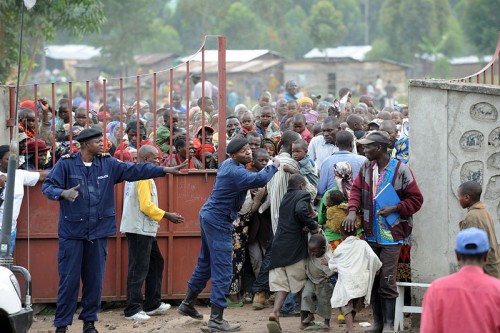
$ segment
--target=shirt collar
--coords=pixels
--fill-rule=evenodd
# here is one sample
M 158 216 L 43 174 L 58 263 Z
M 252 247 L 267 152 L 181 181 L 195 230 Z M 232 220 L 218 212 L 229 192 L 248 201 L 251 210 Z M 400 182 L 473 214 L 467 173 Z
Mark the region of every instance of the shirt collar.
M 479 201 L 480 202 L 477 202 L 468 208 L 468 211 L 475 209 L 482 209 L 486 208 L 483 202 Z

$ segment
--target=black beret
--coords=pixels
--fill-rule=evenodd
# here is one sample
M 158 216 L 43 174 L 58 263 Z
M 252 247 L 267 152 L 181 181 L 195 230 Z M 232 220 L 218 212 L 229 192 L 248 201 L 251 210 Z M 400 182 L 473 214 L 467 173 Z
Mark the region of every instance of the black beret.
M 248 144 L 248 140 L 245 138 L 233 138 L 229 143 L 227 146 L 227 153 L 231 155 L 236 153 L 242 148 L 246 145 Z
M 102 131 L 101 131 L 98 129 L 93 128 L 89 128 L 82 130 L 79 134 L 76 140 L 80 143 L 82 143 L 91 139 L 102 137 L 103 135 Z

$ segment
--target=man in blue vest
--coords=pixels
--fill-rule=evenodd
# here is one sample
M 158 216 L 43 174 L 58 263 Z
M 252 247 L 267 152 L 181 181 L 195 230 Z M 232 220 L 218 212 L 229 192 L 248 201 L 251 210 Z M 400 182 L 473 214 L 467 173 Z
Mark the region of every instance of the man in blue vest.
M 107 251 L 107 238 L 116 234 L 114 198 L 114 185 L 125 180 L 132 181 L 160 177 L 167 173 L 175 173 L 187 163 L 171 168 L 157 166 L 150 163 L 123 163 L 103 152 L 102 132 L 98 129 L 90 128 L 82 131 L 77 138 L 82 148 L 79 153 L 63 156 L 54 167 L 43 184 L 42 193 L 50 199 L 60 201 L 60 209 L 58 231 L 58 263 L 59 281 L 57 305 L 54 324 L 57 333 L 67 332 L 67 326 L 72 324 L 74 314 L 76 309 L 81 278 L 83 287 L 81 303 L 83 309 L 79 316 L 83 323 L 83 333 L 98 333 L 94 325 L 100 306 Z

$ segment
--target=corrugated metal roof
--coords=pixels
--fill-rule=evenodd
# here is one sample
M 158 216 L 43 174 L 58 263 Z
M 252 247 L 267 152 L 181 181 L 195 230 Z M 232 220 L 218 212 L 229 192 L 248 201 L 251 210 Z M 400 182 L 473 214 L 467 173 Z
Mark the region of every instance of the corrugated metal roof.
M 455 65 L 471 64 L 484 63 L 490 62 L 492 58 L 491 54 L 490 56 L 479 57 L 475 56 L 470 56 L 453 58 L 449 60 L 450 64 Z
M 341 46 L 334 48 L 329 48 L 323 49 L 315 48 L 310 51 L 303 56 L 307 59 L 320 58 L 349 58 L 360 61 L 364 60 L 366 54 L 372 50 L 372 45 L 365 45 L 363 46 Z
M 45 51 L 46 57 L 59 60 L 88 60 L 92 58 L 100 55 L 100 48 L 96 48 L 92 46 L 86 45 L 70 44 L 68 45 L 52 45 L 46 46 Z
M 266 54 L 270 53 L 275 55 L 279 55 L 275 52 L 271 51 L 267 49 L 261 50 L 226 50 L 226 62 L 246 62 L 251 61 Z M 218 62 L 218 50 L 206 50 L 204 53 L 205 62 Z M 193 60 L 196 61 L 201 61 L 202 56 L 200 52 L 193 57 L 191 56 L 183 57 L 183 61 Z
M 149 65 L 154 64 L 163 60 L 176 57 L 178 55 L 176 55 L 172 53 L 155 53 L 151 54 L 146 54 L 138 55 L 134 56 L 134 59 L 137 64 L 142 65 Z
M 272 60 L 257 60 L 241 63 L 243 62 L 226 62 L 226 74 L 245 73 L 258 73 L 263 71 L 274 66 L 278 65 L 284 61 L 281 59 L 276 59 Z M 218 72 L 218 62 L 206 62 L 204 70 L 205 70 L 205 74 L 214 74 Z M 190 64 L 190 72 L 193 73 L 197 72 L 201 72 L 201 62 L 196 61 L 192 61 Z M 181 66 L 176 69 L 176 73 L 185 73 L 185 66 Z

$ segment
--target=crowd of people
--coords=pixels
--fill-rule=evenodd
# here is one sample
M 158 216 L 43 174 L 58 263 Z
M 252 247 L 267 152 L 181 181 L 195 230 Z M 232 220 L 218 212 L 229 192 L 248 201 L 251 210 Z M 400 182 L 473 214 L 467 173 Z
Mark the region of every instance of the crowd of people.
M 196 319 L 204 318 L 195 307 L 197 298 L 211 278 L 212 284 L 210 294 L 211 314 L 206 328 L 208 332 L 240 330 L 240 326 L 223 320 L 224 309 L 250 303 L 256 311 L 272 306 L 266 326 L 270 333 L 281 333 L 280 317 L 297 315 L 300 328 L 306 330 L 329 329 L 333 308 L 350 333 L 356 314 L 364 307 L 371 305 L 374 323 L 367 332 L 393 331 L 398 281 L 411 281 L 410 256 L 413 215 L 420 210 L 424 199 L 409 166 L 409 108 L 398 104 L 377 110 L 370 95 L 362 95 L 354 105 L 350 89 L 342 88 L 334 100 L 321 100 L 321 96 L 302 96 L 295 81 L 285 83 L 286 92 L 278 97 L 264 91 L 253 108 L 239 103 L 226 117 L 226 128 L 218 128 L 219 113 L 213 99 L 217 94 L 215 85 L 205 85 L 205 92 L 188 107 L 182 104 L 182 95 L 172 94 L 173 104 L 153 106 L 145 100 L 122 109 L 118 106 L 87 112 L 85 101 L 58 100 L 56 113 L 45 99 L 21 102 L 19 113 L 19 142 L 22 155 L 19 167 L 39 176 L 24 177 L 24 186 L 44 180 L 43 192 L 50 200 L 60 200 L 58 267 L 60 277 L 55 325 L 58 333 L 66 332 L 76 308 L 80 278 L 83 286 L 81 319 L 84 323 L 84 333 L 94 333 L 101 295 L 108 238 L 116 233 L 114 206 L 103 205 L 103 197 L 113 197 L 114 183 L 126 181 L 123 214 L 120 231 L 126 234 L 129 254 L 125 319 L 144 320 L 169 310 L 170 305 L 161 301 L 163 257 L 156 241 L 157 224 L 163 219 L 182 224 L 185 218 L 174 212 L 166 212 L 158 207 L 158 196 L 153 178 L 183 169 L 218 169 L 216 181 L 211 194 L 200 211 L 201 247 L 197 264 L 188 283 L 188 291 L 177 312 Z M 500 257 L 492 219 L 480 200 L 481 188 L 478 183 L 464 183 L 459 190 L 460 204 L 470 210 L 460 229 L 476 227 L 486 231 L 490 249 L 485 269 L 487 274 L 500 278 Z M 8 153 L 1 150 L 0 186 L 5 180 Z M 226 161 L 218 161 L 219 142 L 226 139 Z M 145 284 L 145 302 L 141 289 Z M 317 323 L 315 314 L 324 320 Z

